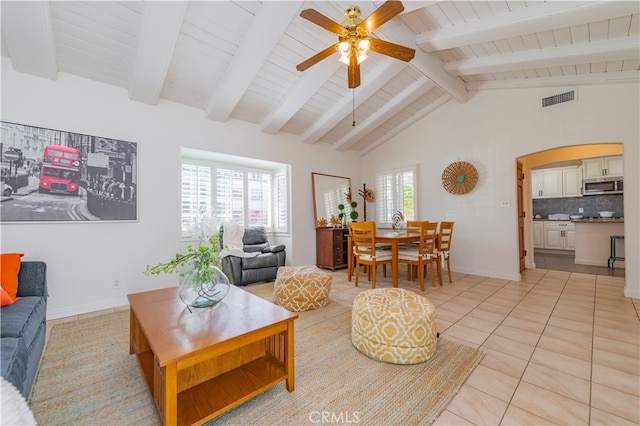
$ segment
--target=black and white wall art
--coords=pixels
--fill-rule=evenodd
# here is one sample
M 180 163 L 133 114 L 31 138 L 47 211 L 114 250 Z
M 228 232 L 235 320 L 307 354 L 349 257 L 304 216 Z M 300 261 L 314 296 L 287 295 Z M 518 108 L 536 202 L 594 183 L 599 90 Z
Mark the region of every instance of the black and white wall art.
M 90 135 L 1 121 L 0 153 L 1 157 L 1 187 L 0 222 L 79 222 L 106 221 L 136 221 L 138 192 L 137 177 L 137 164 L 138 152 L 137 143 Z

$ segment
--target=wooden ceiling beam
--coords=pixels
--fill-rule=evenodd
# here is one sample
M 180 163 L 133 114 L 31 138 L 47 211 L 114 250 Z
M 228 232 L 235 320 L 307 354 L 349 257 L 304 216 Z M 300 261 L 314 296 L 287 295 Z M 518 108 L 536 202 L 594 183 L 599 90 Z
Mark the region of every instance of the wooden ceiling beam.
M 187 2 L 144 2 L 145 7 L 131 82 L 129 88 L 129 99 L 155 105 L 160 97 L 173 55 L 188 4 Z
M 473 21 L 416 35 L 416 43 L 425 53 L 500 40 L 562 28 L 629 15 L 639 12 L 638 2 L 633 1 L 589 2 L 547 2 L 517 9 L 513 11 L 503 13 Z
M 318 142 L 320 138 L 334 127 L 346 117 L 352 113 L 353 107 L 353 94 L 350 90 L 335 107 L 330 110 L 316 121 L 314 125 L 305 132 L 302 136 L 302 140 L 306 143 L 312 144 Z M 378 66 L 368 77 L 367 81 L 356 89 L 355 96 L 355 109 L 366 101 L 367 99 L 372 96 L 408 65 L 403 62 L 389 59 L 386 65 Z
M 387 103 L 375 113 L 366 118 L 363 122 L 360 123 L 333 145 L 334 149 L 338 151 L 345 151 L 357 143 L 359 139 L 370 132 L 423 95 L 435 86 L 428 78 L 420 78 Z
M 637 39 L 629 37 L 605 40 L 527 51 L 449 62 L 445 64 L 445 71 L 454 76 L 495 73 L 570 65 L 623 60 L 636 59 L 640 56 Z
M 206 117 L 216 121 L 223 122 L 227 120 L 251 84 L 287 28 L 299 11 L 300 3 L 292 1 L 276 1 L 272 2 L 263 2 L 259 12 L 247 32 L 246 36 L 236 53 L 224 77 L 218 84 L 217 88 L 210 99 L 205 111 Z
M 49 79 L 56 80 L 58 76 L 58 72 L 51 18 L 51 12 L 49 2 L 24 2 L 13 1 L 2 3 L 1 21 L 2 25 L 2 36 L 13 66 L 16 71 Z
M 262 123 L 261 128 L 262 132 L 269 134 L 276 134 L 313 96 L 340 67 L 341 64 L 336 57 L 326 59 L 305 72 L 285 98 L 279 103 L 266 120 Z

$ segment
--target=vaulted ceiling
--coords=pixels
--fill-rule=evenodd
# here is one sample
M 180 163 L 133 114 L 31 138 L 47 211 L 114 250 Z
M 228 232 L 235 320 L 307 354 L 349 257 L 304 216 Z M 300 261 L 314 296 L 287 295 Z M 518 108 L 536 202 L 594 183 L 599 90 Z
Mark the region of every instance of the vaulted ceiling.
M 448 101 L 465 103 L 474 91 L 529 87 L 568 88 L 589 84 L 610 84 L 640 80 L 640 1 L 404 1 L 405 11 L 375 30 L 373 36 L 416 49 L 415 58 L 407 63 L 373 52 L 361 66 L 361 85 L 353 91 L 347 88 L 347 70 L 334 54 L 304 72 L 297 72 L 296 65 L 338 41 L 336 35 L 298 16 L 302 10 L 312 8 L 340 24 L 346 7 L 356 3 L 365 18 L 383 2 L 302 1 L 82 2 L 1 2 L 2 50 L 17 71 L 53 80 L 64 72 L 126 89 L 131 100 L 152 104 L 164 99 L 200 109 L 207 119 L 223 122 L 233 119 L 253 123 L 266 134 L 291 133 L 307 144 L 326 143 L 338 151 L 351 150 L 367 153 Z

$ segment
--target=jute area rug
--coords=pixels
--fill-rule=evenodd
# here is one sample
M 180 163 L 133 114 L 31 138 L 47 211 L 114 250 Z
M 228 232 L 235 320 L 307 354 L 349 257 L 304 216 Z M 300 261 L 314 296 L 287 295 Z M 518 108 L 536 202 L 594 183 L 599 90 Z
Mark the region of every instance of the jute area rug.
M 481 351 L 440 338 L 436 354 L 427 362 L 416 365 L 396 365 L 383 363 L 364 356 L 353 347 L 350 340 L 351 324 L 351 307 L 332 300 L 327 306 L 317 310 L 300 313 L 295 323 L 295 391 L 289 394 L 283 382 L 211 421 L 207 424 L 268 425 L 294 425 L 336 423 L 354 423 L 366 425 L 430 425 L 442 412 L 483 356 Z M 129 312 L 124 311 L 83 320 L 54 325 L 41 364 L 30 401 L 34 416 L 39 425 L 156 425 L 160 422 L 136 357 L 128 354 Z M 269 298 L 263 290 L 261 297 Z

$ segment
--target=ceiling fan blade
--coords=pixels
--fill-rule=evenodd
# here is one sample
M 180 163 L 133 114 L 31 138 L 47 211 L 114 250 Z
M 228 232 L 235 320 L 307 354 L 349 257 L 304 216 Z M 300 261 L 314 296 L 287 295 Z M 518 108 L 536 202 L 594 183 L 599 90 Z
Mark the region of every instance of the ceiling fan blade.
M 357 58 L 355 54 L 351 54 L 350 58 L 350 62 L 348 68 L 348 88 L 357 88 L 360 84 L 360 66 L 357 61 Z
M 337 44 L 332 45 L 309 58 L 296 66 L 297 71 L 303 71 L 309 68 L 324 59 L 328 57 L 337 52 L 338 48 L 338 42 Z
M 376 38 L 370 38 L 370 49 L 373 51 L 407 62 L 414 58 L 415 54 L 415 50 L 407 47 Z
M 371 32 L 399 14 L 404 10 L 404 7 L 400 1 L 389 0 L 384 3 L 363 21 L 359 26 L 363 28 L 368 32 Z
M 317 11 L 313 9 L 304 9 L 300 14 L 301 17 L 306 19 L 313 23 L 314 23 L 340 36 L 343 36 L 347 34 L 347 30 L 343 27 L 334 21 Z

